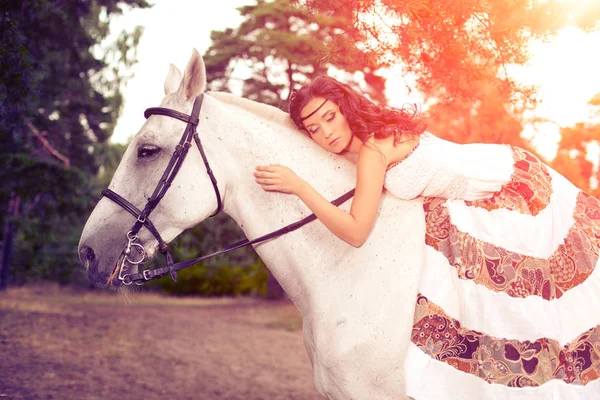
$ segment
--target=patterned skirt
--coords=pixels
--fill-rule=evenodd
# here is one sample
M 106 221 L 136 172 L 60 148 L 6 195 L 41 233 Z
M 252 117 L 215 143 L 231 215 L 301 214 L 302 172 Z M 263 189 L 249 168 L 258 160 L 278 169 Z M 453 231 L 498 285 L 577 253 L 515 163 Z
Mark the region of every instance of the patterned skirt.
M 407 358 L 407 393 L 416 400 L 515 399 L 539 400 L 562 399 L 600 399 L 600 270 L 597 266 L 600 248 L 600 201 L 577 188 L 530 153 L 514 147 L 514 170 L 511 180 L 490 198 L 477 201 L 451 200 L 431 198 L 424 202 L 426 221 L 426 260 L 416 303 L 412 339 Z

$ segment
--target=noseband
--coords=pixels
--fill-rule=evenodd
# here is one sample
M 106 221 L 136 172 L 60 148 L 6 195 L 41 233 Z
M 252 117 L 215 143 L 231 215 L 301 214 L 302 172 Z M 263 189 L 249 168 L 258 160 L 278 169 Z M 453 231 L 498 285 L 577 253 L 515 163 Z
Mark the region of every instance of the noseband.
M 200 94 L 194 101 L 191 116 L 172 109 L 160 107 L 147 108 L 144 113 L 145 118 L 155 115 L 161 115 L 171 117 L 187 123 L 185 130 L 164 172 L 153 193 L 141 211 L 130 202 L 109 188 L 103 190 L 101 195 L 110 199 L 137 219 L 130 231 L 126 235 L 128 242 L 120 258 L 120 265 L 116 266 L 107 285 L 117 272 L 119 281 L 127 286 L 133 283 L 140 285 L 147 281 L 154 280 L 169 274 L 173 280 L 177 280 L 177 271 L 212 257 L 249 245 L 269 240 L 295 230 L 317 218 L 312 214 L 296 222 L 275 231 L 252 240 L 245 239 L 230 245 L 214 253 L 194 259 L 174 264 L 172 257 L 168 250 L 168 245 L 162 238 L 149 217 L 169 188 L 177 175 L 191 145 L 192 137 L 197 146 L 213 186 L 217 201 L 217 209 L 210 217 L 217 215 L 222 209 L 222 201 L 216 179 L 210 167 L 196 129 L 199 122 L 199 115 L 203 100 L 204 94 Z M 138 242 L 138 233 L 144 225 L 158 241 L 159 251 L 166 257 L 167 266 L 155 269 L 139 271 L 137 269 L 146 259 L 146 255 L 143 245 Z M 353 189 L 331 202 L 337 207 L 355 194 Z

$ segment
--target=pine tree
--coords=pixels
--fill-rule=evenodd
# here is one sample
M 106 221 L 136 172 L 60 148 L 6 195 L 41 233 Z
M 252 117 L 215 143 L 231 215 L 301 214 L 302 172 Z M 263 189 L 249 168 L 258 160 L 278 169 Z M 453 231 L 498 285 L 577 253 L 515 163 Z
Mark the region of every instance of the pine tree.
M 242 96 L 257 101 L 277 106 L 283 107 L 290 88 L 295 88 L 318 75 L 325 74 L 331 66 L 349 74 L 359 71 L 363 73 L 367 88 L 363 88 L 376 100 L 383 100 L 384 79 L 377 75 L 380 65 L 369 53 L 353 47 L 351 42 L 346 39 L 343 28 L 349 21 L 339 16 L 326 16 L 291 4 L 289 0 L 275 0 L 270 2 L 258 0 L 256 5 L 243 6 L 238 9 L 244 20 L 239 27 L 211 33 L 212 44 L 203 56 L 206 64 L 208 80 L 212 90 L 226 90 L 234 78 L 232 74 L 235 69 L 243 65 L 250 71 L 251 76 L 242 82 Z M 330 49 L 344 46 L 346 50 L 342 53 Z M 347 82 L 355 86 L 359 84 L 351 79 Z

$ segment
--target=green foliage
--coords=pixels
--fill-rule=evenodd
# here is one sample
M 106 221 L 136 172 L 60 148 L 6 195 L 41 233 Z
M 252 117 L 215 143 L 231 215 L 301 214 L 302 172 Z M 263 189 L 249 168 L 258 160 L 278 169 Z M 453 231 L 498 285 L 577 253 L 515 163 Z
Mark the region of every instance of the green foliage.
M 103 0 L 58 2 L 47 0 L 7 0 L 0 3 L 0 178 L 3 184 L 0 188 L 0 224 L 5 227 L 10 221 L 15 231 L 13 241 L 3 239 L 3 246 L 14 247 L 9 282 L 22 282 L 29 279 L 51 279 L 65 282 L 75 278 L 71 271 L 79 270 L 76 251 L 79 234 L 95 200 L 93 183 L 115 123 L 121 111 L 122 100 L 120 90 L 128 75 L 122 71 L 135 63 L 135 49 L 142 33 L 138 26 L 130 32 L 122 32 L 116 42 L 103 51 L 104 58 L 96 57 L 96 50 L 107 36 L 110 16 L 122 13 L 124 7 L 148 7 L 146 0 Z
M 107 51 L 104 60 L 94 57 L 94 50 L 108 34 L 108 21 L 111 14 L 121 12 L 121 5 L 148 6 L 144 0 L 113 1 L 109 0 L 97 0 L 89 2 L 71 1 L 57 7 L 54 1 L 42 0 L 13 1 L 3 2 L 0 24 L 0 136 L 2 143 L 2 152 L 28 152 L 42 157 L 49 156 L 49 147 L 68 159 L 71 165 L 94 174 L 99 166 L 95 157 L 96 147 L 107 140 L 112 132 L 113 125 L 121 110 L 121 97 L 120 88 L 125 78 L 116 68 L 131 66 L 135 58 L 134 50 L 141 34 L 140 28 L 134 29 L 133 33 L 122 33 L 112 49 Z M 33 134 L 36 129 L 48 142 L 49 146 L 43 146 L 39 136 Z
M 590 145 L 600 145 L 600 123 L 598 123 L 598 117 L 600 117 L 600 93 L 594 96 L 588 103 L 590 111 L 590 115 L 594 115 L 596 122 L 578 123 L 569 127 L 562 127 L 560 130 L 561 139 L 558 145 L 558 149 L 557 154 L 551 165 L 555 169 L 566 177 L 579 188 L 597 197 L 600 197 L 600 188 L 598 184 L 600 181 L 600 172 L 588 158 L 588 151 L 587 147 Z
M 14 252 L 11 261 L 11 275 L 9 283 L 14 285 L 28 282 L 43 281 L 54 281 L 62 284 L 73 283 L 83 285 L 87 284 L 77 256 L 77 247 L 82 224 L 86 220 L 76 216 L 68 216 L 47 221 L 29 218 L 14 218 L 16 236 Z
M 207 260 L 196 265 L 183 270 L 178 273 L 178 283 L 173 283 L 169 276 L 154 282 L 150 287 L 169 293 L 182 295 L 195 294 L 212 296 L 227 295 L 249 294 L 263 296 L 267 294 L 267 287 L 268 271 L 252 247 L 248 246 Z M 182 234 L 172 242 L 170 246 L 175 260 L 186 260 L 213 253 L 228 245 L 244 238 L 244 234 L 235 222 L 227 214 L 221 213 Z M 164 259 L 159 256 L 153 263 L 152 268 L 164 265 Z
M 427 118 L 428 128 L 437 135 L 449 140 L 460 143 L 502 143 L 521 147 L 536 153 L 535 149 L 524 139 L 520 135 L 523 130 L 523 125 L 521 120 L 507 109 L 504 103 L 505 100 L 497 87 L 491 81 L 481 81 L 471 89 L 476 93 L 479 100 L 473 103 L 467 101 L 461 102 L 439 102 L 432 105 L 425 114 Z
M 358 71 L 363 72 L 372 97 L 379 100 L 383 99 L 383 79 L 375 74 L 380 64 L 363 51 L 353 48 L 341 28 L 349 22 L 342 17 L 322 15 L 294 5 L 288 0 L 276 0 L 272 1 L 258 0 L 255 5 L 242 6 L 238 9 L 244 20 L 238 28 L 211 32 L 212 44 L 203 56 L 206 66 L 210 90 L 228 90 L 234 69 L 242 65 L 250 69 L 252 75 L 243 81 L 242 96 L 257 101 L 279 107 L 283 106 L 283 100 L 290 90 L 316 76 L 325 74 L 331 66 L 350 73 Z M 343 58 L 326 51 L 328 43 L 337 43 L 348 50 Z M 350 79 L 350 84 L 356 84 Z
M 0 179 L 6 184 L 0 192 L 0 204 L 6 206 L 11 195 L 14 199 L 18 195 L 21 205 L 18 214 L 7 215 L 15 230 L 13 256 L 12 254 L 10 283 L 22 283 L 28 280 L 54 280 L 63 283 L 70 281 L 72 272 L 79 270 L 76 249 L 81 227 L 84 222 L 83 216 L 89 212 L 91 194 L 87 184 L 89 175 L 75 168 L 69 168 L 51 159 L 35 158 L 22 153 L 4 155 L 0 160 Z
M 183 270 L 178 273 L 178 282 L 173 282 L 169 276 L 164 277 L 152 283 L 151 287 L 159 287 L 165 293 L 177 295 L 197 295 L 210 296 L 241 295 L 254 295 L 265 296 L 267 293 L 267 287 L 268 271 L 262 262 L 260 261 L 253 264 L 242 266 L 238 265 L 234 266 L 222 266 L 210 268 L 201 263 L 197 265 Z
M 532 38 L 545 38 L 556 33 L 562 27 L 573 24 L 587 30 L 597 29 L 600 16 L 600 1 L 583 2 L 514 0 L 448 0 L 444 1 L 432 0 L 381 1 L 377 0 L 295 0 L 294 3 L 305 3 L 316 12 L 345 17 L 348 23 L 341 28 L 349 38 L 350 47 L 337 43 L 330 50 L 341 53 L 350 52 L 357 46 L 369 53 L 369 58 L 374 57 L 375 61 L 391 63 L 402 62 L 408 72 L 412 72 L 417 78 L 417 88 L 428 96 L 448 101 L 476 101 L 477 88 L 482 80 L 492 83 L 496 86 L 505 102 L 514 97 L 529 98 L 534 89 L 520 85 L 506 74 L 505 66 L 509 64 L 523 64 L 529 57 L 528 41 Z
M 346 42 L 331 42 L 327 46 L 329 52 L 337 54 L 353 54 L 357 48 L 363 50 L 370 62 L 402 65 L 403 70 L 415 77 L 417 90 L 424 95 L 429 106 L 427 114 L 430 129 L 438 135 L 459 142 L 482 142 L 507 143 L 532 149 L 522 137 L 524 114 L 536 107 L 535 87 L 521 84 L 507 74 L 507 66 L 525 64 L 530 56 L 530 39 L 548 39 L 565 26 L 574 25 L 586 31 L 597 30 L 600 26 L 600 2 L 508 0 L 408 0 L 404 1 L 354 0 L 291 0 L 295 3 L 306 5 L 315 12 L 343 18 L 348 22 L 341 29 L 347 38 Z M 581 157 L 579 164 L 586 172 L 589 167 Z M 570 158 L 558 153 L 564 164 Z

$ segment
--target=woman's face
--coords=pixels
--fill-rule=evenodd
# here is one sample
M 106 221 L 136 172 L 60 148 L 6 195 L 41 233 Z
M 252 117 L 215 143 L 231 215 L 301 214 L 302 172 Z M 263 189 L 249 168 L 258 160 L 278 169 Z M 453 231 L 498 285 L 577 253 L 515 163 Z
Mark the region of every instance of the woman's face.
M 340 153 L 350 145 L 353 135 L 347 119 L 340 111 L 338 105 L 333 102 L 322 97 L 313 97 L 300 112 L 300 117 L 304 118 L 309 115 L 303 122 L 305 128 L 314 141 L 329 152 Z

